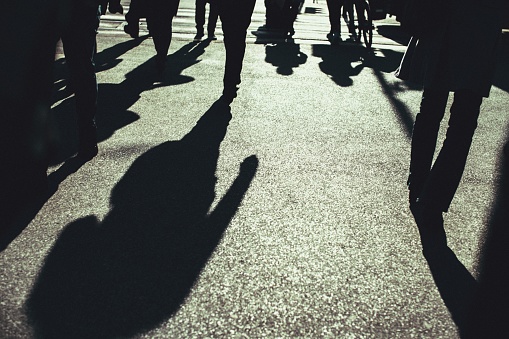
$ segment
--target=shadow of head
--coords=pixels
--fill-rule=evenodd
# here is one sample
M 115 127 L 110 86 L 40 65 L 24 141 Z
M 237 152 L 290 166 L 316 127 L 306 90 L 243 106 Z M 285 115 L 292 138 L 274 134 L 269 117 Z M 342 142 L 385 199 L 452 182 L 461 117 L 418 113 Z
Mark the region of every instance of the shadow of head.
M 215 195 L 215 173 L 220 145 L 231 117 L 228 106 L 218 102 L 207 111 L 192 130 L 181 141 L 169 141 L 152 148 L 137 159 L 114 188 L 111 197 L 112 208 L 102 222 L 93 215 L 74 221 L 64 229 L 47 257 L 26 304 L 26 311 L 37 338 L 100 338 L 129 337 L 152 329 L 170 317 L 179 309 L 236 212 L 257 170 L 258 162 L 255 155 L 245 159 L 233 184 L 214 210 L 209 212 Z
M 277 73 L 283 75 L 289 75 L 293 74 L 293 69 L 307 62 L 307 55 L 300 51 L 300 47 L 297 43 L 296 45 L 293 40 L 288 40 L 275 44 L 269 44 L 265 46 L 266 56 L 265 61 L 277 67 Z

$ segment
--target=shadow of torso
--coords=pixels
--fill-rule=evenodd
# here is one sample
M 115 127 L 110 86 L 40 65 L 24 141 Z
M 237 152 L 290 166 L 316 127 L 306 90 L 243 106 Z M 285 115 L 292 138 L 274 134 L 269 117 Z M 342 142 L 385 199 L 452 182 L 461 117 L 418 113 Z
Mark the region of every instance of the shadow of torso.
M 112 209 L 101 223 L 92 215 L 71 223 L 62 233 L 48 256 L 27 303 L 27 311 L 37 337 L 48 338 L 107 338 L 132 336 L 152 329 L 175 313 L 186 297 L 236 211 L 244 193 L 254 175 L 254 170 L 246 177 L 240 174 L 229 192 L 238 185 L 239 178 L 243 177 L 240 190 L 234 199 L 223 198 L 214 211 L 208 213 L 215 196 L 216 170 L 220 144 L 224 137 L 230 116 L 229 111 L 214 105 L 200 120 L 193 130 L 180 141 L 169 141 L 152 148 L 137 159 L 112 191 L 111 199 Z

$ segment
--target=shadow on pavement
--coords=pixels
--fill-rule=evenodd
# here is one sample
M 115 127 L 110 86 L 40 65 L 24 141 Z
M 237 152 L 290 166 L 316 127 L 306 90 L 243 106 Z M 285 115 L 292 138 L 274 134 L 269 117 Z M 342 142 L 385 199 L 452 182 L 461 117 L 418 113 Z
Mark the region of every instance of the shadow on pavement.
M 265 60 L 267 62 L 278 68 L 276 70 L 278 74 L 285 75 L 293 75 L 293 69 L 298 67 L 306 62 L 308 58 L 306 54 L 300 51 L 300 45 L 296 44 L 291 38 L 286 41 L 274 44 L 269 44 L 265 46 L 266 57 Z
M 509 227 L 509 134 L 506 141 L 504 150 L 501 154 L 499 163 L 500 175 L 498 181 L 496 198 L 492 209 L 480 258 L 479 292 L 472 310 L 471 318 L 466 329 L 465 338 L 509 338 L 509 328 L 507 324 L 509 317 Z
M 183 70 L 199 62 L 198 57 L 202 55 L 210 42 L 204 41 L 200 43 L 191 42 L 167 58 L 167 70 L 162 76 L 158 75 L 155 69 L 155 58 L 153 57 L 126 74 L 126 79 L 119 84 L 108 84 L 102 83 L 98 85 L 98 107 L 96 118 L 98 142 L 104 141 L 113 135 L 115 131 L 139 120 L 139 115 L 129 110 L 138 100 L 143 92 L 159 87 L 183 84 L 193 81 L 194 78 L 180 74 Z M 66 160 L 77 152 L 78 144 L 74 96 L 66 99 L 52 109 L 52 123 L 51 133 L 53 140 L 52 142 L 55 146 L 50 159 L 50 165 L 56 165 Z M 106 58 L 100 56 L 99 61 L 106 65 Z M 114 52 L 107 55 L 116 56 Z
M 195 79 L 179 74 L 186 68 L 200 62 L 196 59 L 202 54 L 210 42 L 206 41 L 200 43 L 190 43 L 168 57 L 168 63 L 172 69 L 160 79 L 155 72 L 153 57 L 126 75 L 126 80 L 119 84 L 98 84 L 98 111 L 96 117 L 96 121 L 98 129 L 98 142 L 104 141 L 112 136 L 115 131 L 139 119 L 139 115 L 128 110 L 139 99 L 142 92 L 158 87 L 189 82 Z M 33 219 L 45 203 L 56 191 L 60 183 L 68 176 L 78 170 L 83 164 L 79 159 L 72 156 L 77 152 L 78 140 L 75 110 L 75 100 L 73 96 L 64 100 L 52 109 L 50 119 L 50 139 L 51 149 L 49 161 L 49 165 L 54 166 L 65 162 L 59 169 L 48 176 L 49 189 L 47 193 L 33 198 L 29 204 L 21 209 L 5 229 L 0 233 L 0 252 L 4 250 L 23 230 Z M 145 38 L 140 38 L 115 45 L 97 54 L 96 60 L 100 70 L 105 70 L 115 67 L 119 62 L 118 57 L 141 43 Z M 53 100 L 60 101 L 59 95 L 65 92 L 61 89 L 66 86 L 67 72 L 65 60 L 60 59 L 55 62 L 55 79 Z
M 76 172 L 85 162 L 78 157 L 73 157 L 66 160 L 64 164 L 48 176 L 48 191 L 46 194 L 39 196 L 33 196 L 25 206 L 20 207 L 19 211 L 13 219 L 15 219 L 8 224 L 0 235 L 0 252 L 6 249 L 10 243 L 20 235 L 21 233 L 39 212 L 44 205 L 53 195 L 57 190 L 60 184 L 71 174 Z
M 220 144 L 224 138 L 231 115 L 228 105 L 216 102 L 202 117 L 191 131 L 181 141 L 169 141 L 152 148 L 137 159 L 112 191 L 110 211 L 102 222 L 92 215 L 72 222 L 64 229 L 47 257 L 25 306 L 37 338 L 112 338 L 129 337 L 151 330 L 172 316 L 184 301 L 236 212 L 257 171 L 258 161 L 254 155 L 245 159 L 241 165 L 239 174 L 215 209 L 209 212 L 215 196 L 216 172 Z
M 508 227 L 509 213 L 509 139 L 507 139 L 505 149 L 500 158 L 500 175 L 498 185 L 498 190 L 482 245 L 480 261 L 480 272 L 477 282 L 449 248 L 442 249 L 426 258 L 434 280 L 442 298 L 458 328 L 461 338 L 509 338 L 509 329 L 506 322 L 509 317 L 509 249 L 509 231 Z
M 494 85 L 495 86 L 509 93 L 509 32 L 502 34 L 498 48 L 499 49 L 498 53 L 497 71 L 495 72 Z
M 338 86 L 345 87 L 352 86 L 354 82 L 353 78 L 361 73 L 364 68 L 368 68 L 385 73 L 389 73 L 395 71 L 399 65 L 403 53 L 383 49 L 383 53 L 371 51 L 362 46 L 340 45 L 338 46 L 321 44 L 312 46 L 312 52 L 313 56 L 319 57 L 323 60 L 319 65 L 321 71 L 329 76 Z
M 56 142 L 60 144 L 51 155 L 50 165 L 58 164 L 65 160 L 64 164 L 57 170 L 48 176 L 48 192 L 30 197 L 25 197 L 22 201 L 30 201 L 23 206 L 19 206 L 19 211 L 2 231 L 0 235 L 0 251 L 4 250 L 25 228 L 34 218 L 46 202 L 56 191 L 59 185 L 66 177 L 75 172 L 84 164 L 79 158 L 71 157 L 77 149 L 75 106 L 74 98 L 69 98 L 52 110 L 51 119 L 50 143 L 54 149 Z M 145 40 L 141 38 L 121 43 L 97 53 L 96 58 L 96 72 L 112 68 L 121 63 L 119 57 Z M 70 94 L 65 88 L 68 83 L 68 72 L 65 58 L 60 58 L 53 63 L 52 75 L 54 80 L 51 103 L 58 102 Z M 138 115 L 131 113 L 120 117 L 119 122 L 105 120 L 99 106 L 98 122 L 100 126 L 99 130 L 102 135 L 111 135 L 117 129 L 129 123 L 138 119 Z
M 323 59 L 319 66 L 323 73 L 327 74 L 338 86 L 347 87 L 354 85 L 354 77 L 359 75 L 366 68 L 370 68 L 382 87 L 384 93 L 397 113 L 396 117 L 405 135 L 410 140 L 414 123 L 413 116 L 406 104 L 398 98 L 398 93 L 405 91 L 418 89 L 418 87 L 399 81 L 392 84 L 385 80 L 384 73 L 392 73 L 396 70 L 400 63 L 403 53 L 391 50 L 381 50 L 373 51 L 360 46 L 338 45 L 340 46 L 324 45 L 313 45 L 313 55 Z
M 469 321 L 470 311 L 472 307 L 474 299 L 478 289 L 478 285 L 475 279 L 460 261 L 449 247 L 445 247 L 426 257 L 433 279 L 444 302 L 450 313 L 453 320 L 458 328 L 460 334 L 464 333 Z
M 147 37 L 141 37 L 137 39 L 132 39 L 115 45 L 96 53 L 94 58 L 95 62 L 95 68 L 97 73 L 111 69 L 117 66 L 122 61 L 121 56 L 130 50 L 140 45 Z M 65 88 L 69 83 L 69 75 L 67 66 L 64 57 L 55 61 L 53 68 L 54 78 L 54 82 L 52 99 L 52 103 L 55 103 L 66 98 L 70 93 Z
M 401 27 L 398 25 L 377 25 L 376 29 L 378 33 L 379 34 L 401 45 L 406 46 L 408 45 L 410 39 L 410 35 L 403 31 Z

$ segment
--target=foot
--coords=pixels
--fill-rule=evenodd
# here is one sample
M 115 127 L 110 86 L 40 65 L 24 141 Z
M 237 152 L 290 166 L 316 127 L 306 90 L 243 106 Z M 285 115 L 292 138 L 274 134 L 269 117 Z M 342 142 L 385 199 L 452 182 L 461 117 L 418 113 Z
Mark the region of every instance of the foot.
M 198 42 L 202 41 L 203 37 L 204 37 L 204 33 L 202 32 L 197 32 L 197 34 L 195 36 L 193 40 L 194 42 Z
M 155 62 L 156 70 L 158 74 L 162 74 L 164 72 L 166 63 L 166 55 L 156 55 L 155 60 Z
M 334 31 L 336 32 L 331 32 L 327 34 L 327 39 L 330 41 L 331 45 L 335 45 L 339 44 L 340 40 L 341 40 L 340 36 L 340 32 Z
M 128 24 L 124 26 L 124 32 L 131 36 L 131 38 L 138 38 L 139 36 L 139 26 L 136 26 L 132 24 Z
M 79 128 L 79 136 L 78 157 L 84 161 L 88 161 L 94 157 L 98 154 L 97 137 L 97 129 L 94 121 L 87 123 L 82 123 Z
M 209 32 L 208 37 L 207 39 L 211 41 L 213 41 L 217 40 L 217 38 L 214 33 L 210 33 Z

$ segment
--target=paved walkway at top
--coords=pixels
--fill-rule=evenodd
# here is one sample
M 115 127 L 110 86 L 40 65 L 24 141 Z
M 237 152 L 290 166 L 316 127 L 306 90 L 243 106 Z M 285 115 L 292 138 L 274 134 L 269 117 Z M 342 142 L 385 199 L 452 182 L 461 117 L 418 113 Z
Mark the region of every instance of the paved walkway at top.
M 300 14 L 299 14 L 295 24 L 295 29 L 296 33 L 294 37 L 295 41 L 299 43 L 313 43 L 322 42 L 326 43 L 326 35 L 330 30 L 327 5 L 325 0 L 306 0 Z M 178 13 L 173 22 L 173 37 L 176 39 L 188 40 L 192 39 L 195 34 L 194 11 L 194 0 L 181 0 Z M 252 34 L 265 24 L 265 7 L 263 1 L 257 1 L 253 15 L 247 39 L 248 43 L 261 43 L 278 40 L 273 38 L 265 38 L 263 36 Z M 124 15 L 108 13 L 101 18 L 100 33 L 109 35 L 124 34 L 123 27 L 125 24 Z M 390 45 L 395 46 L 395 41 L 381 35 L 375 30 L 373 40 L 376 46 Z M 395 19 L 388 16 L 387 19 L 375 21 L 375 25 L 385 26 L 398 26 L 399 24 Z M 345 41 L 349 38 L 348 31 L 343 19 L 342 21 L 342 37 Z M 147 33 L 146 23 L 145 19 L 141 19 L 140 34 Z M 129 10 L 129 0 L 123 0 L 124 10 L 124 14 Z M 222 33 L 219 19 L 216 34 L 221 39 Z

